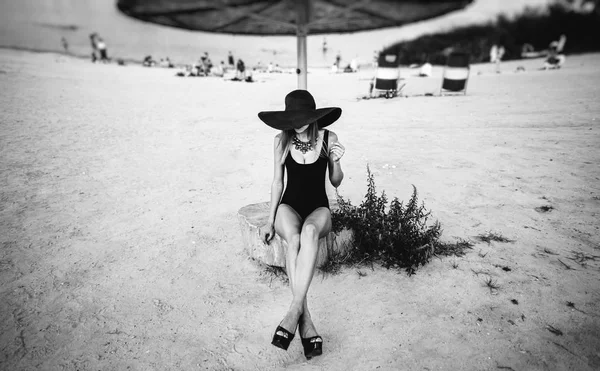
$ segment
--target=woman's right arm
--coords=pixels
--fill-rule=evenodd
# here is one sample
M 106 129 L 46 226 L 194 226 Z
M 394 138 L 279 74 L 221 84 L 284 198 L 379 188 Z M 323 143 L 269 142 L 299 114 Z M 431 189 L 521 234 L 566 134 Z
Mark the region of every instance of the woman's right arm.
M 283 149 L 280 144 L 280 135 L 277 135 L 274 140 L 274 175 L 271 187 L 271 196 L 269 216 L 266 227 L 266 233 L 264 236 L 264 242 L 269 243 L 274 236 L 275 232 L 274 227 L 277 209 L 283 192 L 284 168 L 284 165 L 281 160 L 283 153 Z

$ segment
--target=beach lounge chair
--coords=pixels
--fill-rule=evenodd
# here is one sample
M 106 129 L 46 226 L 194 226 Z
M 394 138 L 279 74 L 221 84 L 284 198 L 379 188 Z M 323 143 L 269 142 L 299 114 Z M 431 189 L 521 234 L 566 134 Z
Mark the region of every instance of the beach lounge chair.
M 400 74 L 399 63 L 399 58 L 397 54 L 387 54 L 381 53 L 378 58 L 378 64 L 373 89 L 372 96 L 384 96 L 387 98 L 396 97 L 404 85 L 399 87 Z
M 559 54 L 563 52 L 567 39 L 566 35 L 562 34 L 559 39 L 550 43 L 549 49 L 542 50 L 538 51 L 535 51 L 533 46 L 527 43 L 523 45 L 522 49 L 521 58 L 536 58 L 547 57 L 552 51 L 552 49 Z
M 466 95 L 467 84 L 470 72 L 469 55 L 470 54 L 455 52 L 448 56 L 446 65 L 443 72 L 442 81 L 442 85 L 440 91 L 440 95 L 444 95 L 444 93 L 462 93 Z

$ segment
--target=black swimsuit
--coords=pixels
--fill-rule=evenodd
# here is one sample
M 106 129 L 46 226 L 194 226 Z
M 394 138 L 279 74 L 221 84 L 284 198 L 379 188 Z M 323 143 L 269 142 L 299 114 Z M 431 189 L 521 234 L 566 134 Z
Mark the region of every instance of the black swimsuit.
M 325 188 L 325 177 L 328 161 L 327 151 L 326 149 L 328 141 L 328 130 L 325 130 L 321 152 L 318 159 L 314 162 L 309 164 L 298 164 L 289 152 L 285 161 L 285 166 L 287 173 L 287 182 L 286 189 L 281 200 L 281 204 L 285 204 L 293 208 L 300 215 L 303 220 L 315 210 L 320 207 L 325 207 L 329 208 L 329 203 Z

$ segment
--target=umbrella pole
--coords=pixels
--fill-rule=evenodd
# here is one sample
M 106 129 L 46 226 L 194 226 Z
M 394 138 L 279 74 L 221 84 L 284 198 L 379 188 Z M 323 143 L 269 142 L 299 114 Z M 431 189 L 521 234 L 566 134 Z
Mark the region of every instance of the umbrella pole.
M 298 75 L 298 89 L 307 90 L 307 41 L 306 34 L 302 35 L 298 31 L 297 40 L 297 68 L 296 72 Z
M 310 0 L 301 0 L 296 2 L 297 6 L 297 68 L 296 72 L 298 76 L 298 89 L 307 90 L 307 38 L 310 6 Z

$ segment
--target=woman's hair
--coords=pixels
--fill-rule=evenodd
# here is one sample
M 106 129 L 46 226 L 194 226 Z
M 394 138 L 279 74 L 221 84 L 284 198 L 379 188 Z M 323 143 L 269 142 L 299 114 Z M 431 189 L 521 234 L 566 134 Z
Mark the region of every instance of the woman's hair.
M 290 145 L 296 133 L 294 129 L 289 130 L 282 130 L 281 132 L 279 145 L 283 150 L 282 156 L 280 160 L 283 164 L 290 150 Z M 316 121 L 313 123 L 309 124 L 308 128 L 306 129 L 310 144 L 314 149 L 318 137 L 318 133 L 319 129 Z

